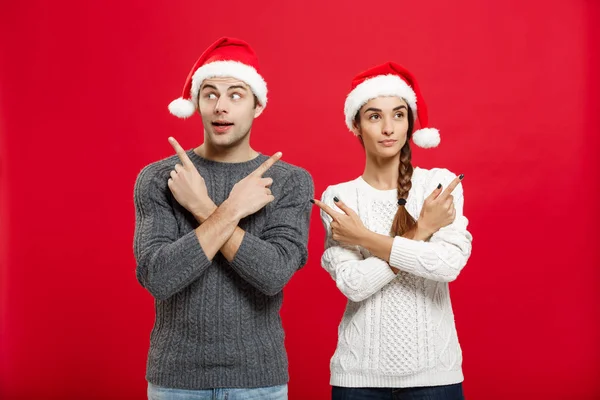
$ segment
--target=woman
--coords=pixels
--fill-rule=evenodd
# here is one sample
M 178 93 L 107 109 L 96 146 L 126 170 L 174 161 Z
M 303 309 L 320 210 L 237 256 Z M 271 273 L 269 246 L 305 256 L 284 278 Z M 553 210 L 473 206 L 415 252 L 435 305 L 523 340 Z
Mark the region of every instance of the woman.
M 328 187 L 320 201 L 314 201 L 322 210 L 321 215 L 327 234 L 322 264 L 336 282 L 337 286 L 349 300 L 339 330 L 338 345 L 331 361 L 332 399 L 462 399 L 462 355 L 456 332 L 447 283 L 456 278 L 470 256 L 472 236 L 467 230 L 468 221 L 463 215 L 462 175 L 458 177 L 444 169 L 427 170 L 412 166 L 410 140 L 420 147 L 436 147 L 440 140 L 438 131 L 427 127 L 427 112 L 425 103 L 414 77 L 403 67 L 394 63 L 387 63 L 368 70 L 355 78 L 345 105 L 346 125 L 358 138 L 365 149 L 366 161 L 363 175 L 354 180 Z M 422 129 L 413 134 L 413 125 L 417 115 Z

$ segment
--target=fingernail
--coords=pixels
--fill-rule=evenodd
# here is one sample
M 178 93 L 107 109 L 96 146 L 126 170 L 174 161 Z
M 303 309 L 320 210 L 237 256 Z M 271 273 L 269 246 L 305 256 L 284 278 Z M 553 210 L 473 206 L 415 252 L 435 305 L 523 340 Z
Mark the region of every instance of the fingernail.
M 314 199 L 310 199 L 310 201 L 311 203 L 315 204 L 315 200 Z
M 460 174 L 462 175 L 459 175 L 459 179 L 462 180 L 464 178 L 464 174 Z
M 437 189 L 439 189 L 443 186 L 440 184 L 442 183 L 438 184 Z
M 332 198 L 334 199 L 334 202 L 339 202 L 339 199 L 336 197 Z

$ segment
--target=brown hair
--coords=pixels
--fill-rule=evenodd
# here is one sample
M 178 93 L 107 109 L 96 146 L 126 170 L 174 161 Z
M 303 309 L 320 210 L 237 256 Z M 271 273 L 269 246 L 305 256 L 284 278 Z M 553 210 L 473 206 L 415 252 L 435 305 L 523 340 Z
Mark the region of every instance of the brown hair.
M 402 199 L 406 200 L 412 185 L 412 181 L 413 167 L 411 161 L 412 155 L 409 142 L 412 136 L 414 124 L 413 110 L 408 106 L 408 128 L 406 141 L 399 154 L 400 159 L 397 192 L 399 203 Z M 416 225 L 415 219 L 409 214 L 404 205 L 399 205 L 393 223 L 391 231 L 391 235 L 396 236 L 402 236 Z M 360 109 L 356 115 L 354 121 L 357 128 L 360 123 Z M 361 144 L 364 146 L 361 139 Z

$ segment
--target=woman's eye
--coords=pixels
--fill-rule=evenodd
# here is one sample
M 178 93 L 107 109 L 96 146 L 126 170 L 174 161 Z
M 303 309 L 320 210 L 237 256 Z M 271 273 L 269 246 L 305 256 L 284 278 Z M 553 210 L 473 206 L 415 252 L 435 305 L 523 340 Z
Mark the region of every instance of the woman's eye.
M 237 93 L 235 93 L 231 95 L 232 99 L 236 100 L 241 99 L 241 96 Z
M 404 117 L 404 113 L 400 113 L 402 112 L 396 114 L 397 119 L 398 118 L 402 118 Z
M 369 120 L 375 120 L 379 119 L 379 115 L 377 114 L 371 114 L 373 115 L 369 116 Z
M 213 93 L 209 93 L 206 97 L 209 99 L 215 99 L 218 97 Z

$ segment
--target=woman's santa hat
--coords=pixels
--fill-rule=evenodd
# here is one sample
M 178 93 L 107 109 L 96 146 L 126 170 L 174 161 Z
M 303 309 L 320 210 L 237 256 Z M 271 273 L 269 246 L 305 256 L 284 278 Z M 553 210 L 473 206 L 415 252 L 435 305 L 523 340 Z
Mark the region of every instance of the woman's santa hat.
M 407 69 L 400 65 L 392 62 L 387 63 L 374 67 L 356 76 L 352 83 L 352 89 L 346 98 L 344 110 L 347 128 L 353 132 L 353 125 L 354 119 L 360 108 L 370 100 L 382 96 L 395 96 L 404 99 L 413 112 L 414 118 L 419 120 L 421 128 L 413 133 L 412 138 L 416 145 L 423 148 L 430 148 L 438 146 L 441 140 L 438 129 L 428 127 L 428 115 L 426 105 L 415 78 Z
M 203 81 L 208 78 L 223 77 L 229 77 L 241 80 L 248 85 L 262 107 L 266 107 L 267 101 L 267 84 L 259 72 L 258 58 L 252 48 L 245 42 L 238 39 L 225 37 L 218 40 L 205 50 L 193 66 L 186 80 L 181 97 L 171 102 L 168 107 L 172 114 L 180 118 L 187 118 L 193 115 L 198 108 L 198 94 Z

